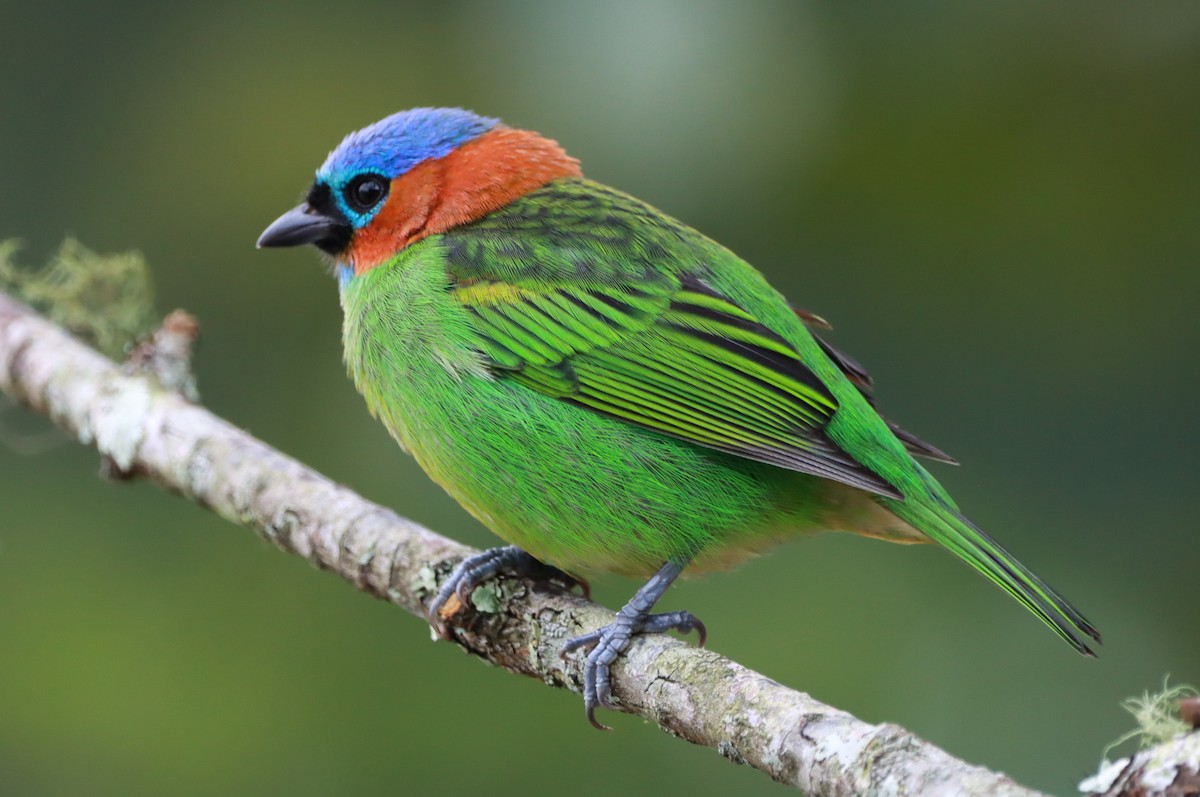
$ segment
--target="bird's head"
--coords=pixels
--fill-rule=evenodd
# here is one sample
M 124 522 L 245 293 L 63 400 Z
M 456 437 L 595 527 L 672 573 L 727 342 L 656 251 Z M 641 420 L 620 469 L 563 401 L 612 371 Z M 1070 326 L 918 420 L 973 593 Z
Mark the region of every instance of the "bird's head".
M 400 112 L 348 135 L 320 167 L 303 203 L 278 218 L 259 236 L 258 247 L 282 247 L 312 244 L 329 254 L 349 273 L 361 273 L 388 260 L 406 246 L 425 237 L 474 220 L 555 179 L 580 175 L 577 161 L 567 156 L 557 144 L 534 133 L 507 128 L 497 120 L 460 109 L 419 108 Z

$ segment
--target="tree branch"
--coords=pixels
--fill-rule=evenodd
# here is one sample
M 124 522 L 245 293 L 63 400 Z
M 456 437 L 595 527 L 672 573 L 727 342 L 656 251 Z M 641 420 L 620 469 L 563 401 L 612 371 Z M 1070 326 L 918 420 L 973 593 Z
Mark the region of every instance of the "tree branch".
M 151 376 L 130 374 L 7 295 L 0 293 L 0 389 L 95 447 L 121 473 L 145 477 L 204 506 L 365 591 L 425 618 L 425 603 L 456 561 L 473 550 L 367 501 L 167 389 Z M 624 709 L 654 722 L 669 734 L 712 748 L 730 760 L 755 767 L 776 780 L 815 795 L 1034 795 L 1007 777 L 961 761 L 894 724 L 872 725 L 781 685 L 726 658 L 664 635 L 641 636 L 613 667 L 614 691 Z M 612 621 L 611 611 L 545 584 L 510 578 L 476 590 L 473 609 L 458 613 L 447 622 L 457 643 L 470 652 L 511 671 L 576 691 L 580 689 L 580 659 L 559 657 L 563 640 Z
M 1150 795 L 1167 795 L 1171 797 L 1195 797 L 1200 794 L 1200 732 L 1192 731 L 1113 762 L 1106 762 L 1097 774 L 1083 780 L 1079 785 L 1079 790 L 1090 797 L 1146 797 Z

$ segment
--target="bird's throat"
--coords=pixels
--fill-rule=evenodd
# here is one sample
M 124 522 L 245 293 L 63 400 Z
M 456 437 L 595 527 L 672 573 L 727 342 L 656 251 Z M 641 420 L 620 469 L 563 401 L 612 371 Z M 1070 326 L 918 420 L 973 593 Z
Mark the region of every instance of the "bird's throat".
M 401 249 L 421 239 L 473 221 L 556 179 L 581 176 L 578 161 L 571 157 L 555 142 L 532 132 L 499 127 L 465 144 L 444 157 L 423 162 L 393 181 L 386 204 L 367 226 L 358 231 L 346 253 L 345 260 L 356 276 L 390 259 Z

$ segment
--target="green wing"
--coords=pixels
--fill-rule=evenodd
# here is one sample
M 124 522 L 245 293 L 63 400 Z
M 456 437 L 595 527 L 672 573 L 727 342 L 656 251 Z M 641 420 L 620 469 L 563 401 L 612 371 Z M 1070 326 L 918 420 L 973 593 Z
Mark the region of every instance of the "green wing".
M 598 196 L 563 196 L 531 196 L 480 223 L 447 234 L 447 251 L 453 283 L 450 294 L 467 310 L 481 354 L 497 374 L 539 392 L 645 428 L 740 457 L 839 481 L 879 494 L 899 498 L 899 492 L 838 447 L 823 431 L 839 406 L 832 393 L 802 361 L 796 349 L 737 304 L 715 290 L 701 276 L 665 263 L 656 267 L 654 258 L 672 258 L 671 239 L 656 239 L 656 230 L 678 235 L 665 217 L 647 217 L 641 204 L 615 192 Z
M 838 367 L 874 408 L 875 404 L 873 395 L 874 383 L 869 373 L 855 360 L 836 349 L 816 333 L 810 333 L 825 353 Z M 883 419 L 891 431 L 911 454 L 921 456 L 948 464 L 959 465 L 957 460 L 937 447 L 919 438 L 887 418 Z M 796 311 L 806 325 L 813 326 L 809 318 L 817 318 L 825 328 L 830 328 L 824 320 L 805 312 Z

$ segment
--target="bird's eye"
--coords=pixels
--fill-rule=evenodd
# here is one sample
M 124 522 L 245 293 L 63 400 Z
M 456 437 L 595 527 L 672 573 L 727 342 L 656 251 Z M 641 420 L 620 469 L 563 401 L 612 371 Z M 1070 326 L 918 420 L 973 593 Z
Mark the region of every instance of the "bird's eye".
M 388 189 L 386 181 L 378 175 L 368 174 L 357 177 L 348 184 L 343 192 L 346 201 L 350 208 L 357 212 L 361 213 L 371 210 L 386 196 Z

